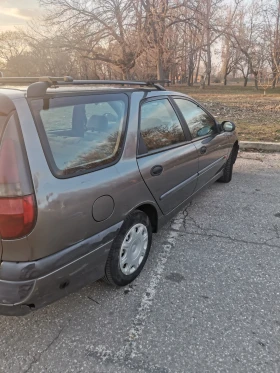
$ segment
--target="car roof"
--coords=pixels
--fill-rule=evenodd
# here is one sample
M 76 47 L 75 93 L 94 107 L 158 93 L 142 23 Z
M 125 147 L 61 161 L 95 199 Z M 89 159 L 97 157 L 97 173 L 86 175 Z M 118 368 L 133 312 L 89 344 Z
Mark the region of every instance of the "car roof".
M 1 85 L 0 90 L 0 94 L 4 95 L 12 99 L 19 98 L 19 97 L 23 97 L 26 91 L 26 89 L 24 90 L 19 87 L 2 87 Z
M 170 95 L 187 96 L 179 92 L 171 91 L 161 91 L 154 89 L 150 87 L 139 87 L 135 88 L 127 87 L 119 87 L 97 86 L 91 85 L 93 86 L 65 86 L 54 88 L 49 88 L 45 97 L 48 96 L 72 95 L 76 93 L 80 95 L 84 94 L 97 93 L 123 93 L 144 92 L 148 93 L 148 97 L 166 95 Z M 12 99 L 14 99 L 26 96 L 28 86 L 10 86 L 1 86 L 0 93 L 5 95 Z

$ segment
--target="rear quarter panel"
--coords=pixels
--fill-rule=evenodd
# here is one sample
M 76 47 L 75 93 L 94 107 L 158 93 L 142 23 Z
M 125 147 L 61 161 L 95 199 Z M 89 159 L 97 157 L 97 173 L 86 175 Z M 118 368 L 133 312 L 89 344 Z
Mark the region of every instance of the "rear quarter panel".
M 12 100 L 8 95 L 16 95 L 19 93 L 8 90 L 10 91 L 4 89 L 0 90 L 0 140 L 0 146 L 1 144 L 1 138 L 4 132 L 5 127 L 9 116 L 11 112 L 15 111 L 15 107 Z M 0 235 L 0 260 L 2 257 L 3 247 L 1 237 Z

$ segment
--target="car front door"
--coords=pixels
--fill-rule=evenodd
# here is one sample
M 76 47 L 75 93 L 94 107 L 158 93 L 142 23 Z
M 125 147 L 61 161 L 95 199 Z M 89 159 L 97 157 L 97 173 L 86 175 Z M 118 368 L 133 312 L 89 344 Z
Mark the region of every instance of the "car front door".
M 178 117 L 168 97 L 159 97 L 144 101 L 141 107 L 139 134 L 138 156 L 137 160 L 139 169 L 144 180 L 163 213 L 167 214 L 193 194 L 196 186 L 198 171 L 198 152 L 188 135 L 188 131 L 182 126 Z
M 214 118 L 197 103 L 191 100 L 179 97 L 181 98 L 173 98 L 176 104 L 180 110 L 185 120 L 190 132 L 192 138 L 192 142 L 195 146 L 199 155 L 199 166 L 198 179 L 196 187 L 196 191 L 203 187 L 208 182 L 216 176 L 225 164 L 229 151 L 229 143 L 227 134 L 219 131 L 217 124 Z

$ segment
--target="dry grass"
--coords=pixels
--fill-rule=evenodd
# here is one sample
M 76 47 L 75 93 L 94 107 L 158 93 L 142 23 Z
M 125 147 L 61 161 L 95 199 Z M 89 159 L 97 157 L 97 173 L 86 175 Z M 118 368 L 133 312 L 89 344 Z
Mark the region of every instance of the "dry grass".
M 202 90 L 197 87 L 189 87 L 173 86 L 171 90 L 176 90 L 187 94 L 193 97 L 199 101 L 214 114 L 219 121 L 228 120 L 235 122 L 240 140 L 261 141 L 271 141 L 275 142 L 280 141 L 280 86 L 274 90 L 271 89 L 267 91 L 267 96 L 263 96 L 263 90 L 256 91 L 252 85 L 245 88 L 239 85 L 234 85 L 224 86 L 215 84 Z

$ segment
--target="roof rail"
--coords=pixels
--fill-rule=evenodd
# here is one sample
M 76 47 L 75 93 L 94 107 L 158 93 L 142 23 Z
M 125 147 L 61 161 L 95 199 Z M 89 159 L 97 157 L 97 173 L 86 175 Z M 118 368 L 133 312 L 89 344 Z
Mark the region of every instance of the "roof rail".
M 161 84 L 170 83 L 170 80 L 154 80 L 146 81 L 112 80 L 74 80 L 71 76 L 59 77 L 55 77 L 43 76 L 41 77 L 0 77 L 0 84 L 18 85 L 23 84 L 30 84 L 27 90 L 27 97 L 40 97 L 45 95 L 48 88 L 69 85 L 122 85 L 143 86 L 156 88 L 158 90 L 166 90 Z

